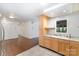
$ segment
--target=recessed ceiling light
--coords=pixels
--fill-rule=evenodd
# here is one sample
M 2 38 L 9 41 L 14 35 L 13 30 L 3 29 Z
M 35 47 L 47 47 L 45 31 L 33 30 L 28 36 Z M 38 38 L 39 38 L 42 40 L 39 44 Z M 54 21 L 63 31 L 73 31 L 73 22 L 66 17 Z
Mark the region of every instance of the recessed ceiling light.
M 63 12 L 66 12 L 66 10 L 63 10 Z
M 9 18 L 16 18 L 13 16 L 9 16 Z
M 0 14 L 0 18 L 2 15 L 3 14 Z
M 15 14 L 14 13 L 10 13 L 8 17 L 11 18 L 15 18 Z

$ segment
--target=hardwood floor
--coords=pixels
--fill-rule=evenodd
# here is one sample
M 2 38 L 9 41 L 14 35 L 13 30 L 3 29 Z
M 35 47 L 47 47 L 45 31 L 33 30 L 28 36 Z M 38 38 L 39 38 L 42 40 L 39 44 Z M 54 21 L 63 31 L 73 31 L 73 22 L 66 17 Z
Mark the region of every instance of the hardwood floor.
M 5 53 L 6 56 L 14 56 L 24 51 L 29 49 L 38 44 L 38 40 L 36 39 L 32 39 L 34 40 L 23 37 L 19 37 L 21 38 L 12 39 L 3 41 L 4 45 Z

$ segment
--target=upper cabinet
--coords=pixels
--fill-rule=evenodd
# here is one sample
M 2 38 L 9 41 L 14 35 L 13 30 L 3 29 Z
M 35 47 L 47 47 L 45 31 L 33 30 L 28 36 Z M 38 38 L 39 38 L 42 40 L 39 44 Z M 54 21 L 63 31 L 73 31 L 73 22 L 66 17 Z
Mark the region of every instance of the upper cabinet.
M 48 31 L 44 28 L 47 28 L 47 25 L 48 17 L 44 15 L 41 15 L 40 18 L 40 33 L 39 31 L 40 36 L 42 36 L 46 34 L 47 32 Z

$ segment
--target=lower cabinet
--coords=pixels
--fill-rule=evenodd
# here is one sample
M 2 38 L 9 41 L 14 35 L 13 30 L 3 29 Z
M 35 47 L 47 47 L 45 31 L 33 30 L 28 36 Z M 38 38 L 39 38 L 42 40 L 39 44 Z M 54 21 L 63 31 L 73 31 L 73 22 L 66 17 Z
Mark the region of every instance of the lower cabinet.
M 58 52 L 64 55 L 68 56 L 69 55 L 70 47 L 69 48 L 70 41 L 66 40 L 60 39 L 58 41 Z
M 45 38 L 45 42 L 44 40 L 45 44 L 45 47 L 50 49 L 51 43 L 50 42 L 50 38 L 46 37 Z
M 45 46 L 45 41 L 44 37 L 40 37 L 39 40 L 39 45 L 44 46 Z
M 43 46 L 44 47 L 48 48 L 57 52 L 66 56 L 79 56 L 79 42 L 68 40 L 56 38 L 50 37 L 41 37 L 39 40 L 39 45 Z
M 70 56 L 79 56 L 79 42 L 74 41 L 70 41 Z
M 58 39 L 54 38 L 50 38 L 50 44 L 51 42 L 50 47 L 50 49 L 55 51 L 58 52 Z
M 59 42 L 58 46 L 59 44 L 58 48 L 58 52 L 66 56 L 79 56 L 79 42 L 74 41 L 64 40 L 59 39 L 59 40 L 58 44 Z
M 43 37 L 43 38 L 39 40 L 39 45 L 43 46 L 44 47 L 48 48 L 57 52 L 58 52 L 58 39 L 49 37 Z

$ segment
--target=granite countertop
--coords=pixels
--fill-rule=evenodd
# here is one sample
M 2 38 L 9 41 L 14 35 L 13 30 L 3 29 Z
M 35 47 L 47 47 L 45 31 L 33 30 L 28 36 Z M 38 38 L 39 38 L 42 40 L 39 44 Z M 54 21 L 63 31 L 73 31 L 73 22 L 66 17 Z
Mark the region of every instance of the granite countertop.
M 52 37 L 62 39 L 67 40 L 78 41 L 79 41 L 79 38 L 70 38 L 62 36 L 58 36 L 50 35 L 44 35 L 47 37 Z

